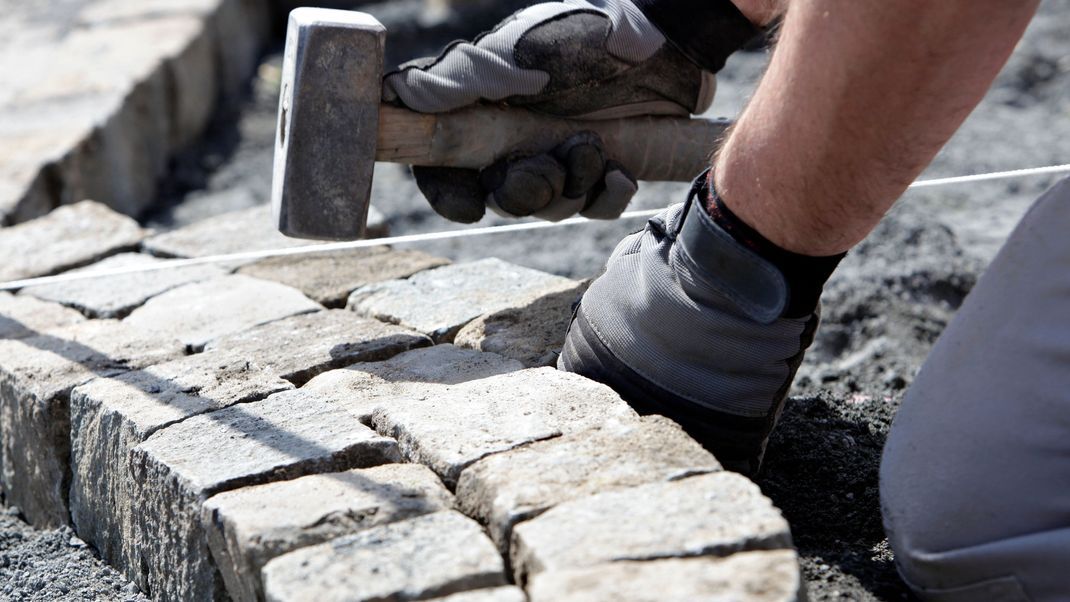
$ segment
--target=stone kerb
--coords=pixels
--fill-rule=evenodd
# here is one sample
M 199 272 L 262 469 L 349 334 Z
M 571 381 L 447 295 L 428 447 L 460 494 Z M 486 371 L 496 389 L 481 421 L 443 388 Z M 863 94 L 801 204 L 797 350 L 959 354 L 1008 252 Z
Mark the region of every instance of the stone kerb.
M 41 526 L 59 526 L 68 524 L 68 489 L 70 481 L 70 414 L 69 395 L 73 388 L 96 377 L 108 377 L 180 356 L 183 347 L 170 338 L 155 336 L 122 323 L 110 320 L 91 320 L 21 339 L 0 341 L 0 441 L 3 447 L 1 476 L 6 500 L 9 504 L 18 505 L 31 523 Z
M 0 93 L 0 109 L 7 117 L 0 126 L 0 224 L 17 223 L 44 214 L 55 206 L 93 198 L 102 199 L 122 213 L 139 214 L 154 197 L 156 180 L 166 169 L 168 157 L 198 136 L 212 114 L 219 99 L 237 99 L 241 84 L 254 67 L 257 53 L 268 32 L 269 3 L 234 0 L 85 0 L 63 4 L 64 18 L 35 19 L 27 9 L 8 14 L 14 25 L 0 44 L 0 69 L 6 76 L 5 90 Z

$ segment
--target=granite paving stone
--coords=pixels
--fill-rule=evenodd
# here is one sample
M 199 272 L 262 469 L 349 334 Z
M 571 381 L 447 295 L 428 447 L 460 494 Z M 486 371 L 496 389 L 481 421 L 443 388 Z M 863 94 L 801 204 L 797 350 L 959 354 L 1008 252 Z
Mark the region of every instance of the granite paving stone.
M 601 493 L 561 504 L 531 520 L 517 525 L 513 529 L 510 556 L 516 581 L 523 584 L 533 575 L 546 571 L 581 568 L 614 561 L 699 556 L 724 556 L 744 550 L 791 549 L 792 543 L 787 522 L 753 482 L 736 473 L 719 472 L 663 483 L 655 483 Z
M 91 318 L 122 318 L 149 299 L 166 291 L 188 283 L 197 282 L 225 275 L 224 271 L 215 266 L 203 265 L 150 271 L 28 287 L 21 290 L 20 294 L 56 302 L 76 309 Z M 135 253 L 122 253 L 107 258 L 78 271 L 88 271 L 131 268 L 159 264 L 162 260 L 145 254 Z
M 293 385 L 279 377 L 276 373 L 238 354 L 223 352 L 205 352 L 104 379 L 94 379 L 71 392 L 71 451 L 72 481 L 70 495 L 72 522 L 78 535 L 97 549 L 103 559 L 130 575 L 138 569 L 130 552 L 133 537 L 133 486 L 129 469 L 132 449 L 157 430 L 195 415 L 240 403 L 262 399 L 273 393 L 291 389 Z
M 91 263 L 109 255 L 134 248 L 139 244 L 145 234 L 135 220 L 112 211 L 102 204 L 91 201 L 84 201 L 72 205 L 60 207 L 43 217 L 0 230 L 0 257 L 5 258 L 0 264 L 0 281 L 20 279 L 54 274 Z
M 427 336 L 409 329 L 358 316 L 344 310 L 336 309 L 296 315 L 218 338 L 207 345 L 207 350 L 225 350 L 252 359 L 299 386 L 322 372 L 358 362 L 371 362 L 385 359 L 411 349 L 430 345 L 431 341 Z
M 502 586 L 463 592 L 446 596 L 429 599 L 429 602 L 527 602 L 527 597 L 524 592 L 520 588 L 513 586 Z
M 194 257 L 321 244 L 321 242 L 287 237 L 279 232 L 273 220 L 270 207 L 266 205 L 259 205 L 251 208 L 226 213 L 150 237 L 143 242 L 143 248 L 150 253 L 164 257 Z M 227 265 L 236 267 L 256 260 L 237 260 Z
M 454 342 L 459 346 L 497 353 L 521 361 L 528 367 L 555 366 L 573 313 L 572 308 L 586 290 L 589 282 L 583 282 L 572 287 L 539 297 L 522 306 L 510 308 L 484 315 L 470 322 L 459 331 Z
M 30 297 L 23 297 L 0 291 L 0 339 L 16 339 L 37 335 L 47 330 L 75 324 L 84 320 L 83 316 L 76 311 L 58 304 L 43 301 Z
M 182 354 L 182 346 L 175 340 L 156 336 L 114 320 L 93 320 L 78 323 L 24 339 L 0 341 L 0 441 L 2 445 L 2 481 L 7 504 L 18 505 L 31 524 L 42 526 L 59 526 L 68 524 L 68 491 L 70 483 L 70 392 L 74 387 L 96 377 L 106 377 L 178 357 Z
M 379 432 L 397 439 L 403 453 L 408 460 L 428 465 L 451 488 L 455 486 L 462 470 L 483 457 L 535 442 L 594 427 L 638 420 L 636 413 L 610 388 L 580 376 L 547 368 L 537 368 L 518 371 L 443 388 L 401 403 L 384 404 L 373 412 L 372 424 Z
M 495 354 L 460 349 L 447 344 L 405 352 L 382 362 L 357 363 L 346 368 L 326 372 L 310 380 L 301 390 L 338 404 L 362 423 L 370 424 L 374 412 L 384 405 L 404 403 L 411 399 L 428 397 L 449 386 L 524 369 L 520 363 Z
M 301 477 L 293 480 L 248 487 L 219 494 L 209 499 L 204 507 L 204 522 L 213 556 L 219 567 L 230 596 L 240 602 L 255 602 L 264 598 L 260 570 L 271 559 L 294 550 L 381 525 L 452 508 L 453 497 L 429 469 L 415 464 L 388 464 L 376 467 Z
M 310 300 L 295 289 L 277 283 L 236 275 L 231 275 L 181 286 L 156 296 L 131 313 L 124 322 L 162 336 L 175 337 L 187 345 L 190 350 L 197 351 L 213 339 L 286 317 L 322 310 L 322 306 Z
M 688 476 L 721 470 L 717 460 L 684 432 L 677 424 L 661 416 L 647 416 L 638 421 L 579 432 L 487 457 L 476 462 L 462 472 L 457 487 L 459 509 L 487 525 L 491 536 L 503 552 L 508 552 L 511 532 L 515 524 L 532 518 L 560 503 L 608 490 L 661 481 L 670 481 Z
M 223 597 L 222 579 L 211 559 L 201 515 L 203 502 L 210 496 L 229 490 L 323 472 L 334 472 L 401 461 L 396 441 L 378 435 L 338 405 L 299 390 L 280 392 L 265 399 L 195 416 L 157 431 L 131 453 L 131 481 L 136 485 L 133 497 L 133 536 L 129 552 L 141 569 L 133 576 L 140 587 L 157 600 L 211 600 Z
M 266 599 L 273 602 L 305 600 L 363 602 L 386 600 L 418 600 L 465 591 L 506 585 L 502 559 L 477 523 L 454 511 L 443 511 L 385 525 L 292 552 L 268 562 L 263 571 Z
M 421 271 L 449 264 L 449 260 L 413 250 L 391 250 L 386 246 L 268 258 L 240 268 L 239 273 L 251 276 L 280 282 L 298 289 L 314 300 L 328 307 L 344 307 L 349 296 L 353 291 L 367 284 L 408 277 Z
M 438 342 L 450 342 L 464 325 L 483 314 L 494 313 L 510 307 L 523 306 L 539 296 L 575 287 L 576 281 L 507 263 L 494 257 L 469 263 L 455 264 L 418 273 L 405 280 L 395 280 L 367 285 L 356 290 L 349 297 L 347 308 L 363 315 L 407 326 L 428 334 Z
M 530 582 L 528 592 L 532 602 L 600 602 L 611 600 L 618 602 L 798 602 L 806 599 L 801 592 L 802 585 L 795 553 L 790 550 L 740 552 L 725 558 L 708 558 L 667 559 L 641 562 L 625 561 L 585 568 L 557 570 L 537 574 Z

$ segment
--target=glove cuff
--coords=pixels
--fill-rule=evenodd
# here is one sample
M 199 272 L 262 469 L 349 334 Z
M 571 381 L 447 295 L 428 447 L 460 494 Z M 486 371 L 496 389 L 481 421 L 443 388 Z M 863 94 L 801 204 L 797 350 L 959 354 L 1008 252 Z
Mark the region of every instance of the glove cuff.
M 786 286 L 785 302 L 776 317 L 801 318 L 814 312 L 825 284 L 846 253 L 829 256 L 808 256 L 785 250 L 767 239 L 733 213 L 709 183 L 712 178 L 711 172 L 707 171 L 695 181 L 696 196 L 704 201 L 698 204 L 704 205 L 703 217 L 717 224 L 721 232 L 728 235 L 742 247 L 749 250 L 776 268 Z
M 750 22 L 730 0 L 631 0 L 675 48 L 704 70 L 715 73 L 723 68 L 728 57 L 763 31 Z

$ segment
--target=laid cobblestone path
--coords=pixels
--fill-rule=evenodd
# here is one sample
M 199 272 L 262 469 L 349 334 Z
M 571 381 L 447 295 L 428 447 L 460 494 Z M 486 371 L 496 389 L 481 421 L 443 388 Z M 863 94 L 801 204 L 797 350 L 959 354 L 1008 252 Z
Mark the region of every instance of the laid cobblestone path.
M 351 600 L 420 599 L 485 601 L 639 599 L 668 587 L 683 600 L 715 592 L 741 600 L 796 600 L 802 584 L 787 524 L 753 483 L 729 472 L 670 420 L 639 416 L 608 387 L 552 368 L 580 282 L 493 260 L 453 264 L 421 253 L 382 247 L 347 257 L 333 253 L 157 274 L 143 281 L 126 275 L 0 293 L 0 440 L 3 494 L 34 525 L 69 528 L 154 600 Z M 20 276 L 159 262 L 161 236 L 146 237 L 136 226 L 126 234 L 68 251 L 61 264 L 45 264 L 36 256 L 10 262 L 5 269 Z M 0 247 L 18 245 L 28 231 L 37 240 L 61 240 L 70 227 L 66 217 L 54 214 L 0 231 Z M 82 228 L 103 230 L 125 219 L 100 204 L 80 206 Z M 210 239 L 212 228 L 198 223 L 166 234 L 170 241 Z M 249 210 L 234 215 L 235 222 L 248 222 Z

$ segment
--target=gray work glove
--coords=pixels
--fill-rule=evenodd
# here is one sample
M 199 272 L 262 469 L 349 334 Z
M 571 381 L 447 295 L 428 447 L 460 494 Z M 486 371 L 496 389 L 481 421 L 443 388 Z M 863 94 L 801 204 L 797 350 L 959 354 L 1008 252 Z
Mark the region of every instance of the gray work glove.
M 704 185 L 697 183 L 686 203 L 675 205 L 649 221 L 645 229 L 624 239 L 609 258 L 605 272 L 593 282 L 579 303 L 557 366 L 610 385 L 641 413 L 656 413 L 673 418 L 716 455 L 725 467 L 750 475 L 758 470 L 767 440 L 805 350 L 811 343 L 819 317 L 815 299 L 794 318 L 783 317 L 790 297 L 786 279 L 776 267 L 738 242 L 712 219 L 703 207 Z
M 384 78 L 383 99 L 422 112 L 445 112 L 481 102 L 503 103 L 561 117 L 603 119 L 643 115 L 685 115 L 703 112 L 712 103 L 715 79 L 675 49 L 629 0 L 567 0 L 536 5 L 520 11 L 474 41 L 453 43 L 436 58 L 419 59 L 405 64 Z M 417 184 L 438 213 L 451 220 L 469 223 L 481 219 L 486 205 L 501 214 L 558 220 L 575 214 L 602 219 L 617 218 L 638 188 L 635 179 L 619 164 L 606 156 L 601 142 L 594 133 L 581 133 L 565 141 L 550 153 L 531 157 L 511 157 L 481 171 L 449 168 L 413 167 Z

